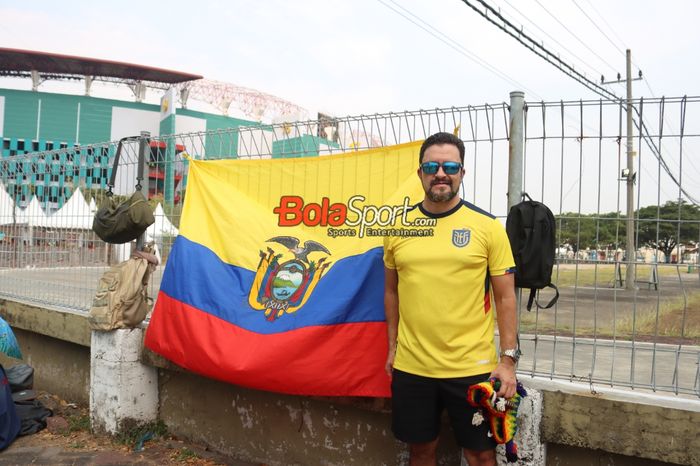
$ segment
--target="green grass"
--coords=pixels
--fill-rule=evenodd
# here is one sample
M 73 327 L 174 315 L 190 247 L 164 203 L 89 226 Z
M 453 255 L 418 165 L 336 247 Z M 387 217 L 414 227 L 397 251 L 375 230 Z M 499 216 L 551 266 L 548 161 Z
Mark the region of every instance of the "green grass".
M 179 461 L 185 461 L 199 458 L 199 457 L 195 452 L 188 448 L 184 447 L 182 447 L 173 458 L 174 460 Z
M 68 426 L 68 430 L 66 434 L 74 432 L 83 431 L 90 431 L 91 427 L 89 414 L 78 414 L 71 416 L 67 417 Z
M 688 294 L 687 304 L 684 308 L 684 298 L 680 296 L 661 302 L 657 313 L 655 303 L 648 305 L 646 309 L 642 308 L 634 319 L 630 317 L 620 320 L 617 326 L 617 332 L 626 335 L 659 336 L 690 339 L 700 343 L 700 290 Z
M 560 287 L 572 286 L 576 285 L 581 286 L 599 286 L 612 287 L 615 279 L 615 264 L 563 264 L 553 269 L 552 279 L 555 284 Z M 659 276 L 677 276 L 679 269 L 681 274 L 686 274 L 689 266 L 685 264 L 670 264 L 672 265 L 659 264 L 657 267 L 657 272 Z M 652 268 L 652 264 L 637 264 L 636 269 L 637 281 L 645 281 L 649 280 Z M 626 265 L 623 263 L 620 267 L 621 276 L 624 281 L 626 272 Z
M 129 426 L 122 426 L 121 431 L 116 437 L 117 442 L 123 444 L 133 447 L 149 432 L 153 434 L 153 437 L 164 437 L 168 432 L 166 424 L 161 420 L 157 420 L 159 421 L 142 424 L 136 424 Z
M 649 341 L 659 338 L 672 342 L 681 342 L 687 344 L 700 344 L 700 290 L 693 290 L 687 293 L 687 304 L 682 296 L 678 296 L 663 298 L 658 304 L 658 313 L 656 299 L 638 302 L 634 319 L 629 315 L 617 320 L 614 326 L 610 323 L 594 329 L 576 325 L 576 335 L 582 337 L 595 335 L 602 338 L 613 338 L 641 341 Z M 563 336 L 569 336 L 573 334 L 572 327 L 567 323 L 558 322 L 555 328 L 551 320 L 545 319 L 542 314 L 550 311 L 540 311 L 539 321 L 535 312 L 521 312 L 520 317 L 520 332 L 527 332 L 536 331 L 540 334 L 555 334 Z

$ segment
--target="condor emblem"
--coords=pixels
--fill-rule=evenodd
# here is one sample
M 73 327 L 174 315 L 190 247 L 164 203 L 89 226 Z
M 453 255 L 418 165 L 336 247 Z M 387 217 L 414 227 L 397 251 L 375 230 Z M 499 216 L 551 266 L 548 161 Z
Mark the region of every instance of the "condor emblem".
M 271 322 L 281 317 L 286 313 L 293 313 L 303 306 L 315 288 L 325 271 L 330 265 L 325 256 L 316 261 L 308 259 L 310 254 L 315 253 L 331 254 L 329 250 L 319 242 L 308 240 L 300 247 L 298 238 L 287 236 L 277 236 L 266 241 L 277 243 L 287 248 L 288 252 L 293 254 L 295 258 L 284 261 L 280 260 L 285 253 L 277 253 L 272 248 L 268 247 L 266 252 L 260 250 L 260 260 L 249 295 L 249 303 L 255 310 L 263 311 L 267 320 Z
M 457 247 L 462 247 L 466 246 L 469 242 L 471 233 L 469 229 L 455 229 L 452 233 L 452 243 Z

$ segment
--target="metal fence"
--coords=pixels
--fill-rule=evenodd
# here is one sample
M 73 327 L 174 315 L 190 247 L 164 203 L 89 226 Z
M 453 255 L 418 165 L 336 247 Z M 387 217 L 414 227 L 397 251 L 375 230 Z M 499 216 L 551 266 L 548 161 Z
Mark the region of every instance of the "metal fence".
M 513 118 L 523 121 L 523 191 L 548 205 L 557 217 L 559 245 L 553 279 L 562 294 L 556 306 L 548 310 L 519 308 L 520 341 L 524 354 L 519 367 L 520 375 L 584 381 L 590 384 L 665 392 L 700 397 L 700 277 L 697 246 L 700 239 L 700 159 L 700 98 L 683 97 L 633 101 L 636 125 L 634 169 L 625 175 L 625 104 L 605 101 L 526 102 L 522 115 L 512 115 L 507 103 L 273 124 L 148 138 L 149 153 L 143 184 L 157 213 L 157 224 L 149 230 L 147 239 L 156 243 L 165 262 L 177 232 L 182 201 L 186 195 L 187 157 L 202 159 L 227 158 L 278 158 L 320 156 L 416 141 L 438 131 L 456 131 L 467 147 L 462 197 L 505 220 L 508 207 L 509 151 L 516 142 L 509 134 Z M 117 142 L 99 144 L 0 158 L 0 296 L 83 312 L 88 310 L 100 274 L 110 264 L 126 258 L 132 246 L 107 246 L 89 230 L 94 210 L 104 197 Z M 138 145 L 137 141 L 127 143 L 117 172 L 115 193 L 125 196 L 135 189 Z M 634 178 L 634 234 L 636 250 L 626 257 L 627 177 Z M 152 281 L 152 295 L 156 294 L 163 266 Z M 633 285 L 626 280 L 626 269 L 634 265 Z

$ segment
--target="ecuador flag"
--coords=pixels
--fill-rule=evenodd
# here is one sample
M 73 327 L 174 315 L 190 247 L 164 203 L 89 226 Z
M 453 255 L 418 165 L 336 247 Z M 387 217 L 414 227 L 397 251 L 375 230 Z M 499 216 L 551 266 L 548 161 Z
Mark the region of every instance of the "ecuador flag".
M 390 396 L 390 381 L 384 370 L 387 347 L 383 300 L 382 236 L 377 235 L 378 227 L 402 228 L 402 209 L 423 199 L 417 172 L 419 142 L 330 156 L 287 159 L 190 161 L 187 193 L 178 236 L 168 258 L 160 290 L 145 338 L 146 347 L 193 372 L 242 386 L 283 393 L 330 396 Z

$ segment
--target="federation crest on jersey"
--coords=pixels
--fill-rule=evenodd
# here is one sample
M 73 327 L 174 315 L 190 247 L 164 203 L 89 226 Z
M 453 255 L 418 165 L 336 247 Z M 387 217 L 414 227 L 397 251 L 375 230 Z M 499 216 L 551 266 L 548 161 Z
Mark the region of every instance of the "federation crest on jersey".
M 265 318 L 271 322 L 281 317 L 286 313 L 294 313 L 303 306 L 326 270 L 330 265 L 326 256 L 331 254 L 329 250 L 319 242 L 307 239 L 302 247 L 298 238 L 287 236 L 278 236 L 266 240 L 286 247 L 288 252 L 280 253 L 268 246 L 266 251 L 259 250 L 260 260 L 249 296 L 249 303 L 252 308 L 258 311 L 264 311 Z M 308 259 L 311 253 L 325 255 L 316 261 Z M 294 258 L 284 259 L 290 252 Z
M 452 233 L 452 244 L 459 248 L 464 247 L 468 244 L 470 240 L 471 232 L 469 229 L 455 229 Z

